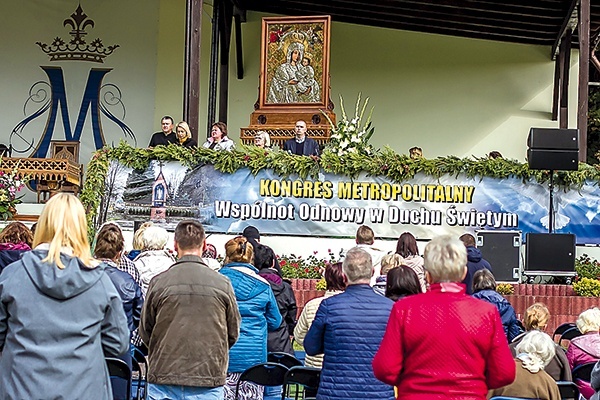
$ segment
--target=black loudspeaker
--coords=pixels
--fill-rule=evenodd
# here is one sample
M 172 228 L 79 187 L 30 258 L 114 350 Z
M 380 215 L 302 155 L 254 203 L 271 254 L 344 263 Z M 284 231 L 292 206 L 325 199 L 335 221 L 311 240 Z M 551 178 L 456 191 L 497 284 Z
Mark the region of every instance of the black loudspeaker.
M 575 234 L 569 234 L 531 233 L 526 234 L 526 261 L 525 270 L 530 271 L 561 272 L 573 272 L 575 267 Z
M 483 258 L 491 264 L 492 270 L 496 281 L 503 282 L 518 282 L 521 276 L 520 254 L 521 236 L 521 231 L 487 231 L 483 230 L 476 232 L 476 240 L 478 249 L 481 251 Z
M 531 128 L 527 141 L 529 149 L 527 153 L 529 168 L 536 170 L 577 170 L 579 157 L 579 133 L 577 129 L 561 129 L 539 128 Z
M 542 128 L 531 128 L 529 134 L 527 144 L 529 148 L 556 150 L 579 150 L 578 140 L 579 134 L 578 129 L 564 129 Z
M 527 154 L 529 168 L 533 170 L 553 170 L 557 171 L 564 170 L 577 170 L 578 166 L 579 152 L 570 150 L 565 151 L 561 150 L 535 149 L 529 148 Z

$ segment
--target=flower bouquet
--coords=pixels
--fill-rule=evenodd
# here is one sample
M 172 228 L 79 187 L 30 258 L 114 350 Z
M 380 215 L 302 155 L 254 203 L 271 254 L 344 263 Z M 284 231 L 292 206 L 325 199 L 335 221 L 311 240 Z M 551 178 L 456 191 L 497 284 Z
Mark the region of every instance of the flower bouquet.
M 4 220 L 12 218 L 16 212 L 15 206 L 21 203 L 21 196 L 17 198 L 17 194 L 24 186 L 23 177 L 20 176 L 16 167 L 11 172 L 0 171 L 0 217 Z
M 372 107 L 365 123 L 361 125 L 368 102 L 370 98 L 366 98 L 361 108 L 361 95 L 359 93 L 355 108 L 355 113 L 353 118 L 349 119 L 345 110 L 342 97 L 340 94 L 340 106 L 342 118 L 336 126 L 326 113 L 323 113 L 331 126 L 333 132 L 330 139 L 324 150 L 342 156 L 348 153 L 357 153 L 368 156 L 373 155 L 374 151 L 369 141 L 374 132 L 374 128 L 371 123 Z

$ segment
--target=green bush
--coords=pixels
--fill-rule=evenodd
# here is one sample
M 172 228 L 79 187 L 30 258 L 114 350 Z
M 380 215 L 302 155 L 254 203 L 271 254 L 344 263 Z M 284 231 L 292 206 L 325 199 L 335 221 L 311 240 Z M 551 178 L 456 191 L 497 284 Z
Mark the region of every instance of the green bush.
M 599 280 L 586 277 L 582 277 L 578 282 L 573 283 L 573 288 L 576 294 L 580 296 L 587 297 L 600 297 L 600 282 Z
M 600 278 L 600 263 L 596 260 L 590 258 L 586 253 L 576 259 L 575 264 L 575 270 L 580 278 L 585 278 L 596 279 Z

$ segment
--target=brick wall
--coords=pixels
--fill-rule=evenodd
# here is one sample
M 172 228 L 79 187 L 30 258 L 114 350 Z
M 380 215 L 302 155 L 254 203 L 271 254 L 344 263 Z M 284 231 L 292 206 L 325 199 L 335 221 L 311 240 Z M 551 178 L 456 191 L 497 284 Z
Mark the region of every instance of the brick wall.
M 565 322 L 574 322 L 582 311 L 594 307 L 600 307 L 600 299 L 596 298 L 587 298 L 574 295 L 571 285 L 546 285 L 524 284 L 514 284 L 515 294 L 505 296 L 511 303 L 515 309 L 519 319 L 522 319 L 523 314 L 528 307 L 534 303 L 539 302 L 544 303 L 548 308 L 550 312 L 550 318 L 546 332 L 552 334 L 557 326 Z M 323 295 L 325 291 L 320 291 L 316 290 L 317 279 L 292 279 L 292 287 L 294 291 L 298 307 L 298 317 L 304 306 L 309 300 Z

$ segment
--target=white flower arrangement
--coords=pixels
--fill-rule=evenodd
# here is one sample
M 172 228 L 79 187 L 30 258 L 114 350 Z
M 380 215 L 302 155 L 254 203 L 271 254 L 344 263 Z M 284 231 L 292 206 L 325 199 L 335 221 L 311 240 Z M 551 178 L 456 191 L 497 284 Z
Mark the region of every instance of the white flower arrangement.
M 371 116 L 374 108 L 372 108 L 365 123 L 361 127 L 361 122 L 364 116 L 365 111 L 370 98 L 366 98 L 361 108 L 361 94 L 359 93 L 355 108 L 355 114 L 353 118 L 349 119 L 345 110 L 342 97 L 340 94 L 340 106 L 342 117 L 336 126 L 326 113 L 323 113 L 327 119 L 332 129 L 330 140 L 325 147 L 325 151 L 329 151 L 340 156 L 350 153 L 358 153 L 364 155 L 372 155 L 374 151 L 369 141 L 375 129 L 371 125 Z

